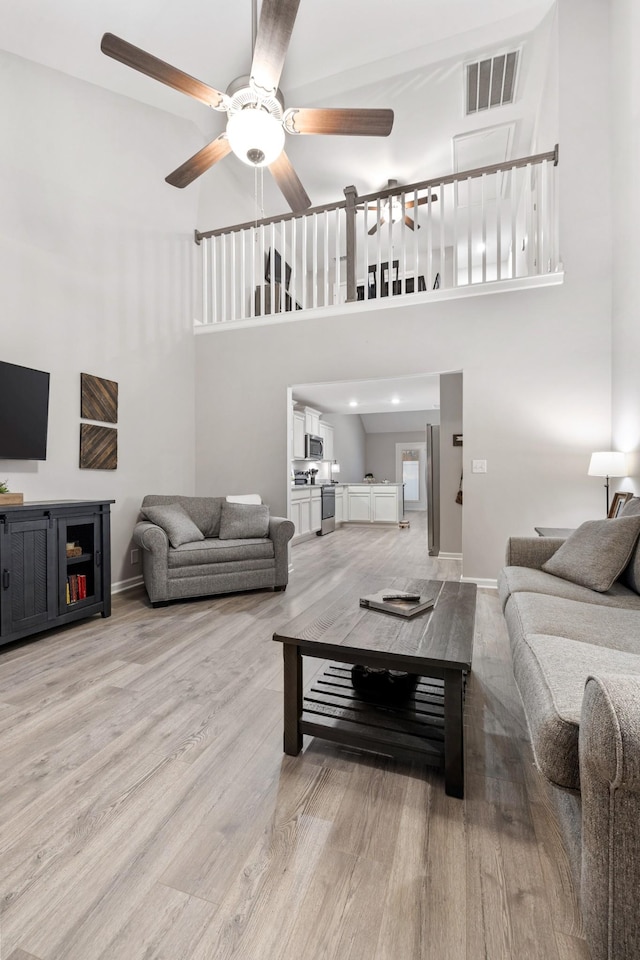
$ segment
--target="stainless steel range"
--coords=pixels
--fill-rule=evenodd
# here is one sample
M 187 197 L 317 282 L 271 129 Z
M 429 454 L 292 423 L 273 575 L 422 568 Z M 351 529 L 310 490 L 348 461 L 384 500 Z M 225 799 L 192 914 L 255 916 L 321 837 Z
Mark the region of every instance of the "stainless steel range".
M 322 536 L 335 530 L 335 485 L 331 484 L 323 484 L 321 488 L 321 528 L 317 533 L 318 536 Z

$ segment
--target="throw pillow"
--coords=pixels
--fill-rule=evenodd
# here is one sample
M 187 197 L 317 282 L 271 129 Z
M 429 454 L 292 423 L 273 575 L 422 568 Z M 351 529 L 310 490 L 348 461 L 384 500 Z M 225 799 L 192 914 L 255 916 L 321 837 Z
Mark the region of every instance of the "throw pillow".
M 636 516 L 585 522 L 569 536 L 549 560 L 542 565 L 543 571 L 598 592 L 606 592 L 626 567 L 640 534 L 640 515 Z
M 640 594 L 640 543 L 637 543 L 626 568 L 620 578 L 623 584 L 630 588 L 635 592 Z M 619 516 L 621 517 L 634 516 L 640 514 L 640 497 L 634 496 L 624 506 Z
M 269 507 L 265 505 L 258 505 L 224 502 L 222 507 L 219 536 L 220 540 L 256 538 L 264 538 L 268 536 L 269 520 Z
M 204 540 L 204 535 L 179 503 L 143 507 L 142 512 L 146 519 L 159 526 L 166 532 L 171 544 L 175 548 L 185 543 Z

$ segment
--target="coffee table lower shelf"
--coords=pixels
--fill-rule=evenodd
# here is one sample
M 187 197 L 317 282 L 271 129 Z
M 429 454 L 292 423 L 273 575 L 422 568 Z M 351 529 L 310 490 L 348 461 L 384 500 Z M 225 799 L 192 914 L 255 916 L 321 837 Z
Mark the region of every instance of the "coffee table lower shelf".
M 414 694 L 401 705 L 395 706 L 363 698 L 352 686 L 350 666 L 333 662 L 311 685 L 303 699 L 303 708 L 298 727 L 300 733 L 407 760 L 412 760 L 439 767 L 444 767 L 444 681 L 421 677 Z

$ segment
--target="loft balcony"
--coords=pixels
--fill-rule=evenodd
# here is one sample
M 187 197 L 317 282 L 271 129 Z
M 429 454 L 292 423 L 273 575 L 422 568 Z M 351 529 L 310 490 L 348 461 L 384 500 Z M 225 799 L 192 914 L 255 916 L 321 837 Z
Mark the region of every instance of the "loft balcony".
M 230 324 L 259 324 L 299 320 L 311 314 L 380 309 L 405 304 L 562 282 L 558 232 L 557 184 L 558 146 L 553 151 L 405 186 L 392 183 L 382 192 L 359 197 L 354 186 L 345 188 L 343 201 L 304 211 L 196 234 L 196 241 L 201 247 L 202 314 L 196 329 L 214 330 Z

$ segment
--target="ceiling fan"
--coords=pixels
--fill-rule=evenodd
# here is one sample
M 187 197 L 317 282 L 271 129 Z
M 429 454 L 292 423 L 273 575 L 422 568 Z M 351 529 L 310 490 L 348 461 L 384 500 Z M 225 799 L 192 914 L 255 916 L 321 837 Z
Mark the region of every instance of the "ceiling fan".
M 226 130 L 166 177 L 168 184 L 184 188 L 232 151 L 243 162 L 255 167 L 268 167 L 285 198 L 294 212 L 309 208 L 311 201 L 284 150 L 285 133 L 294 134 L 363 136 L 388 136 L 393 126 L 394 115 L 391 109 L 322 108 L 284 108 L 284 98 L 278 87 L 300 0 L 263 0 L 256 32 L 257 0 L 252 0 L 254 31 L 253 57 L 249 74 L 233 80 L 224 94 L 111 33 L 106 33 L 101 40 L 101 49 L 106 55 L 207 105 L 228 115 Z
M 390 220 L 392 224 L 402 219 L 402 202 L 399 195 L 386 197 L 388 198 L 380 202 L 380 217 L 368 232 L 369 237 L 374 235 L 379 228 Z M 404 207 L 405 211 L 412 208 L 432 202 L 438 199 L 436 194 L 432 193 L 430 195 L 413 200 L 405 200 Z M 403 223 L 412 230 L 420 229 L 420 225 L 405 213 Z M 398 180 L 389 179 L 385 190 L 391 189 L 398 186 Z M 377 212 L 379 205 L 368 206 L 366 210 Z M 365 207 L 358 207 L 362 211 Z

